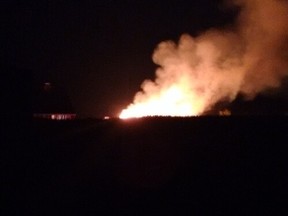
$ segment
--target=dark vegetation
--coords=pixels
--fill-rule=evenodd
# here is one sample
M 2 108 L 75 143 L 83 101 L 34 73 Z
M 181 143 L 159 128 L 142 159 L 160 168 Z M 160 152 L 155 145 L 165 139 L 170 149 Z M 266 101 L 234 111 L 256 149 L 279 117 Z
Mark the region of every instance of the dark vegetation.
M 285 189 L 287 182 L 287 116 L 232 116 L 230 117 L 168 118 L 151 118 L 128 120 L 123 121 L 118 119 L 106 120 L 44 121 L 34 120 L 25 128 L 15 129 L 14 134 L 20 134 L 21 137 L 8 136 L 7 140 L 11 143 L 5 147 L 4 188 L 3 215 L 182 215 L 278 215 L 287 209 L 287 196 Z

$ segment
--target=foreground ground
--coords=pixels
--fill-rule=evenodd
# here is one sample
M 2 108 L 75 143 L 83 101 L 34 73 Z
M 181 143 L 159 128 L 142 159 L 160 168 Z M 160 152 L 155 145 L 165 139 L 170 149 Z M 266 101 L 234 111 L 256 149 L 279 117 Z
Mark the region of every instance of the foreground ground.
M 16 138 L 16 134 L 21 133 L 15 130 L 15 138 L 9 138 L 12 144 L 6 144 L 4 161 L 4 198 L 3 209 L 4 215 L 154 215 L 278 215 L 286 210 L 287 195 L 285 189 L 287 182 L 287 131 L 288 121 L 287 117 L 260 116 L 256 117 L 220 117 L 182 118 L 151 118 L 123 121 L 116 119 L 106 121 L 102 120 L 70 121 L 66 122 L 52 121 L 33 121 L 21 138 Z

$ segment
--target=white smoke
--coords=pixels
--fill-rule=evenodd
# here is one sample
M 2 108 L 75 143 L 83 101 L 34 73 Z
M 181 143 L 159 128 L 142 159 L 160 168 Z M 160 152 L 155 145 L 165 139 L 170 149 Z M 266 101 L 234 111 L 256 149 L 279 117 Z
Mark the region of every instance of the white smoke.
M 241 93 L 252 97 L 265 89 L 279 87 L 283 77 L 287 76 L 288 72 L 288 1 L 284 0 L 241 0 L 237 2 L 242 5 L 243 9 L 238 21 L 240 26 L 239 30 L 239 34 L 242 38 L 243 47 L 245 47 L 245 52 L 243 56 L 243 69 L 244 79 L 241 86 Z
M 167 41 L 160 43 L 153 53 L 153 60 L 159 67 L 156 72 L 156 77 L 155 81 L 146 80 L 142 85 L 142 90 L 135 95 L 134 102 L 129 106 L 127 110 L 136 108 L 140 105 L 156 99 L 169 90 L 174 87 L 181 86 L 181 94 L 176 102 L 180 104 L 189 101 L 193 101 L 194 113 L 200 114 L 209 109 L 216 103 L 221 100 L 233 101 L 238 94 L 246 95 L 246 98 L 253 98 L 259 93 L 268 89 L 280 87 L 282 78 L 288 75 L 288 1 L 284 0 L 239 0 L 234 3 L 241 7 L 237 22 L 231 29 L 209 30 L 196 38 L 186 34 L 182 35 L 178 43 L 171 41 Z

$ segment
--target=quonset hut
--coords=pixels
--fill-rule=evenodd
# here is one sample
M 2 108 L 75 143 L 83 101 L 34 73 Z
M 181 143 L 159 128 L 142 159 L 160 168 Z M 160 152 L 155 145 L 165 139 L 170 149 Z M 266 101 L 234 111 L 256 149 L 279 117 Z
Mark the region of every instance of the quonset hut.
M 33 117 L 36 118 L 42 119 L 59 120 L 71 120 L 76 118 L 76 115 L 72 107 L 71 103 L 69 99 L 64 93 L 57 90 L 53 87 L 51 83 L 47 82 L 45 82 L 41 89 L 37 91 L 36 96 L 34 103 L 34 110 Z

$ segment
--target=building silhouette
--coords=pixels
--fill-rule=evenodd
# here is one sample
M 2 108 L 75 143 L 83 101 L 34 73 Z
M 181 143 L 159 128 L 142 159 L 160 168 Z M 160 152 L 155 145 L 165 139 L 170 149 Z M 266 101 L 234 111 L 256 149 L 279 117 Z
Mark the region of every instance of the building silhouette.
M 44 119 L 59 120 L 68 120 L 75 119 L 76 115 L 74 111 L 71 103 L 68 97 L 64 92 L 65 91 L 61 91 L 55 87 L 49 82 L 45 82 L 41 87 L 39 90 L 39 87 L 35 96 L 33 117 L 36 118 Z

